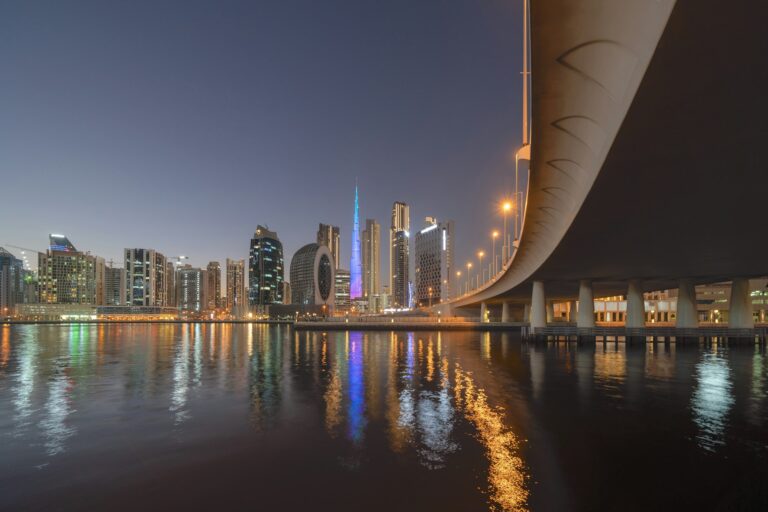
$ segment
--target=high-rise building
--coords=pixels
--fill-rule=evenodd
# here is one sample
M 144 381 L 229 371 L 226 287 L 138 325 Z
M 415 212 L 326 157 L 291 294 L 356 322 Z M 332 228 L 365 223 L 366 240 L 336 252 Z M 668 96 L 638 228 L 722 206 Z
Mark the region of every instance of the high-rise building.
M 231 312 L 237 311 L 247 303 L 244 291 L 245 289 L 244 285 L 245 281 L 244 274 L 244 260 L 232 260 L 227 257 L 226 264 L 226 308 Z
M 166 286 L 166 306 L 171 307 L 176 307 L 177 303 L 176 268 L 172 261 L 167 261 L 165 274 Z
M 96 290 L 96 304 L 101 306 L 106 305 L 105 285 L 106 279 L 106 263 L 104 258 L 96 256 L 94 258 L 94 266 Z
M 390 274 L 389 284 L 393 307 L 404 308 L 409 307 L 410 298 L 409 289 L 409 257 L 410 223 L 409 206 L 402 202 L 395 202 L 393 205 L 390 232 Z
M 38 284 L 39 302 L 46 304 L 89 304 L 96 305 L 97 296 L 96 267 L 96 256 L 78 251 L 65 235 L 51 234 L 49 238 L 49 249 L 44 253 L 38 253 Z
M 219 262 L 211 261 L 207 266 L 206 270 L 207 286 L 207 293 L 206 297 L 207 305 L 207 309 L 211 310 L 216 309 L 222 306 L 221 299 L 221 266 Z
M 126 293 L 125 304 L 132 306 L 166 306 L 167 294 L 166 282 L 167 270 L 167 257 L 153 249 L 135 248 L 125 248 L 124 253 L 124 264 L 126 276 Z
M 283 304 L 290 305 L 292 300 L 292 294 L 290 282 L 284 281 L 283 286 Z
M 290 279 L 292 295 L 291 301 L 293 305 L 308 305 L 333 307 L 335 282 L 332 255 L 329 249 L 325 246 L 317 244 L 308 244 L 298 250 L 291 261 L 290 270 Z
M 438 223 L 434 217 L 427 217 L 425 227 L 415 234 L 414 238 L 415 252 L 415 293 L 414 300 L 417 306 L 426 306 L 438 303 L 442 300 L 450 300 L 450 292 L 453 284 L 452 273 L 454 269 L 453 255 L 454 239 L 454 225 L 452 221 Z
M 251 240 L 249 262 L 249 305 L 258 305 L 281 304 L 283 300 L 283 288 L 284 274 L 283 249 L 276 232 L 271 231 L 259 224 Z
M 380 286 L 380 224 L 373 219 L 366 219 L 365 229 L 362 236 L 362 258 L 363 280 L 363 296 L 366 300 L 370 300 L 370 297 L 381 293 Z
M 24 270 L 23 261 L 18 258 L 0 246 L 0 317 L 11 313 L 16 305 L 24 302 Z
M 340 256 L 341 252 L 340 247 L 340 227 L 320 223 L 317 234 L 317 244 L 327 246 L 330 250 L 333 256 L 334 268 L 339 268 L 340 264 Z
M 104 288 L 104 304 L 110 306 L 119 306 L 125 304 L 126 296 L 126 273 L 124 269 L 114 267 L 111 265 L 105 267 Z
M 177 272 L 177 296 L 178 306 L 181 310 L 198 312 L 203 310 L 205 305 L 204 289 L 205 283 L 205 278 L 204 271 L 199 268 L 194 268 L 188 264 L 179 268 Z
M 363 295 L 362 290 L 362 273 L 360 236 L 359 217 L 359 209 L 358 188 L 356 183 L 355 190 L 352 242 L 350 268 L 350 300 L 360 299 Z
M 334 301 L 336 310 L 345 311 L 350 309 L 352 304 L 350 294 L 351 278 L 350 271 L 343 269 L 336 269 L 334 281 L 335 285 Z

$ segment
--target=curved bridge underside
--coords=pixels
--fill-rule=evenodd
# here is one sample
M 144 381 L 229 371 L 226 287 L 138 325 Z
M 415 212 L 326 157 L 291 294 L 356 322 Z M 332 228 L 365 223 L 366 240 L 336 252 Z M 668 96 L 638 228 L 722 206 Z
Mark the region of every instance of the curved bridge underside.
M 503 276 L 471 296 L 452 302 L 457 307 L 514 299 L 529 300 L 532 280 L 544 280 L 548 298 L 576 298 L 579 279 L 592 279 L 595 296 L 625 294 L 628 279 L 642 279 L 645 291 L 676 288 L 681 277 L 701 283 L 768 275 L 768 39 L 761 24 L 767 9 L 746 1 L 724 3 L 711 0 L 629 0 L 620 2 L 551 0 L 531 2 L 533 133 L 529 197 L 519 250 Z

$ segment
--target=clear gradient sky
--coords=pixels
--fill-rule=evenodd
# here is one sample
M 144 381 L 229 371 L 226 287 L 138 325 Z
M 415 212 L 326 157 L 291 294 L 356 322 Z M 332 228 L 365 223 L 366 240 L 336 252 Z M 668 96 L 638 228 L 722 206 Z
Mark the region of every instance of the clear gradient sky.
M 195 266 L 227 258 L 247 258 L 249 242 L 257 223 L 277 231 L 285 247 L 286 269 L 295 250 L 314 240 L 319 221 L 341 226 L 344 267 L 349 263 L 355 177 L 359 180 L 361 226 L 369 216 L 382 224 L 382 284 L 388 270 L 386 235 L 393 200 L 410 203 L 412 229 L 420 229 L 427 214 L 456 221 L 458 259 L 463 262 L 483 244 L 488 249 L 490 229 L 502 227 L 496 204 L 513 186 L 514 161 L 510 157 L 520 143 L 522 2 L 515 0 L 432 0 L 112 1 L 6 0 L 0 3 L 0 246 L 11 244 L 44 250 L 48 233 L 65 233 L 77 247 L 122 264 L 123 247 L 151 247 L 169 256 L 185 254 Z

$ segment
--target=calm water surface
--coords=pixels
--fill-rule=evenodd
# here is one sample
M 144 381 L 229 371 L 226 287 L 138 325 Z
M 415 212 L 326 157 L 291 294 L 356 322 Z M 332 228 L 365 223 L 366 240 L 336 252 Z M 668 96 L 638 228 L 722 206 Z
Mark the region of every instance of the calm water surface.
M 282 325 L 138 325 L 0 326 L 0 510 L 258 509 L 263 510 L 768 510 L 768 359 L 764 347 L 704 344 L 700 346 L 550 345 L 524 345 L 516 335 L 472 333 L 296 332 Z

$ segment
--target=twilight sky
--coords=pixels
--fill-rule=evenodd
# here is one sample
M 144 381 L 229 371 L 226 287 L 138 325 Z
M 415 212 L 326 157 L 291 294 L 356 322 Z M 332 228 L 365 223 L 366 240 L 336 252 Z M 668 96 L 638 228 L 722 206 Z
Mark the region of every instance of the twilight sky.
M 281 0 L 263 1 L 125 0 L 64 1 L 4 0 L 0 6 L 0 243 L 44 250 L 49 232 L 65 233 L 76 246 L 121 264 L 123 247 L 152 247 L 169 256 L 185 254 L 195 266 L 230 258 L 247 258 L 249 240 L 258 223 L 277 231 L 285 247 L 286 269 L 295 250 L 314 240 L 318 222 L 341 225 L 344 267 L 349 263 L 355 176 L 359 179 L 361 226 L 367 216 L 382 223 L 382 284 L 388 270 L 386 238 L 392 201 L 403 200 L 410 204 L 412 231 L 422 227 L 425 215 L 456 221 L 458 261 L 464 262 L 482 246 L 489 250 L 489 232 L 502 225 L 496 202 L 513 188 L 514 152 L 520 141 L 521 2 L 517 0 Z

